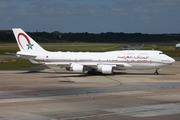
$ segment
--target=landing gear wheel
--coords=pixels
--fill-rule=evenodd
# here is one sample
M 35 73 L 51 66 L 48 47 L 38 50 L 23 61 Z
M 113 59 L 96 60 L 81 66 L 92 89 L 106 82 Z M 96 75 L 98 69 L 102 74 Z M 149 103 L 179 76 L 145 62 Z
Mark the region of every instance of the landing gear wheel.
M 92 71 L 88 71 L 87 74 L 90 75 L 101 75 L 103 73 L 101 72 L 96 71 L 94 70 L 90 70 Z
M 158 75 L 158 72 L 155 72 L 154 75 Z
M 91 71 L 88 71 L 87 74 L 89 75 L 93 75 L 95 73 Z
M 158 74 L 158 70 L 159 69 L 155 70 L 154 75 L 158 75 L 159 73 Z

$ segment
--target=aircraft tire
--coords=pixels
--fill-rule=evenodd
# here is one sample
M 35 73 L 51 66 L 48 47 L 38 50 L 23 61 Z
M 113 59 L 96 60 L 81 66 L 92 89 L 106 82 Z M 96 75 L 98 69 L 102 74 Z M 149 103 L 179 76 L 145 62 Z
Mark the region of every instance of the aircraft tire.
M 158 75 L 158 72 L 155 72 L 154 75 Z

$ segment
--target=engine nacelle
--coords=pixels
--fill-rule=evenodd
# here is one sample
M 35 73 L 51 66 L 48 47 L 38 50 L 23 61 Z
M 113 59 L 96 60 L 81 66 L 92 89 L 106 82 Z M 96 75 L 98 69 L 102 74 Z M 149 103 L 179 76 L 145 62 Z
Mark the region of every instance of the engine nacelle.
M 111 66 L 105 65 L 102 65 L 98 66 L 98 71 L 102 72 L 104 74 L 112 74 L 113 72 L 113 67 Z
M 71 67 L 71 68 L 73 72 L 84 73 L 84 69 L 83 65 L 76 64 L 72 64 Z

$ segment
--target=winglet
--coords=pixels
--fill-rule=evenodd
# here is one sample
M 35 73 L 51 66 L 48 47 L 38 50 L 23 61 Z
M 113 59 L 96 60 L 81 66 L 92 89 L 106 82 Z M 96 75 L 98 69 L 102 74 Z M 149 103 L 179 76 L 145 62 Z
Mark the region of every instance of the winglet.
M 14 28 L 12 29 L 18 45 L 20 50 L 20 51 L 27 52 L 31 52 L 40 51 L 38 52 L 42 51 L 46 51 L 37 43 L 28 35 L 20 28 Z

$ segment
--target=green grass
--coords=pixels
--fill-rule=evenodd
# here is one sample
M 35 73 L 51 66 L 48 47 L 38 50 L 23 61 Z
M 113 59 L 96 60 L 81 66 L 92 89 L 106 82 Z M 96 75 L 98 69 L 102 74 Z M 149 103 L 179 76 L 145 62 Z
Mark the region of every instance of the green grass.
M 40 43 L 41 46 L 45 49 L 51 51 L 69 51 L 78 52 L 82 51 L 80 52 L 85 52 L 89 51 L 90 52 L 101 52 L 108 51 L 117 50 L 123 47 L 125 45 L 121 44 L 115 44 L 99 43 Z M 15 53 L 20 50 L 19 49 L 16 43 L 0 43 L 0 55 L 5 55 L 5 52 L 14 53 Z
M 5 52 L 13 53 L 17 53 L 15 52 L 19 51 L 19 49 L 17 43 L 0 43 L 0 55 L 6 55 Z
M 157 43 L 159 44 L 145 44 L 143 49 L 149 49 L 162 50 L 171 50 L 169 49 L 173 50 L 175 46 L 176 45 L 171 43 L 169 44 L 163 44 Z
M 174 57 L 180 57 L 180 49 L 178 50 L 163 50 L 164 53 L 169 56 Z
M 38 64 L 33 64 L 28 60 L 11 60 L 13 61 L 1 62 L 0 65 L 0 70 L 7 70 L 12 69 L 10 70 L 16 69 L 27 68 L 41 66 Z
M 46 50 L 53 51 L 66 51 L 81 52 L 88 52 L 86 51 L 93 52 L 98 52 L 96 51 L 101 52 L 114 50 L 119 48 L 120 50 L 121 46 L 122 45 L 98 45 L 94 46 L 88 45 L 90 46 L 52 46 L 54 47 L 50 46 L 44 47 Z
M 162 43 L 163 44 L 158 43 L 156 44 L 145 44 L 142 49 L 147 50 L 158 50 L 162 51 L 169 56 L 174 57 L 180 57 L 180 49 L 176 50 L 175 48 L 175 44 L 177 43 L 171 43 L 167 44 L 169 43 L 164 44 Z
M 109 43 L 111 44 L 105 43 L 50 43 L 46 44 L 48 43 L 44 43 L 42 44 L 41 44 L 44 49 L 51 51 L 64 51 L 62 52 L 66 51 L 81 52 L 88 52 L 86 51 L 93 52 L 101 52 L 114 50 L 122 48 L 124 46 L 121 44 L 115 44 Z

